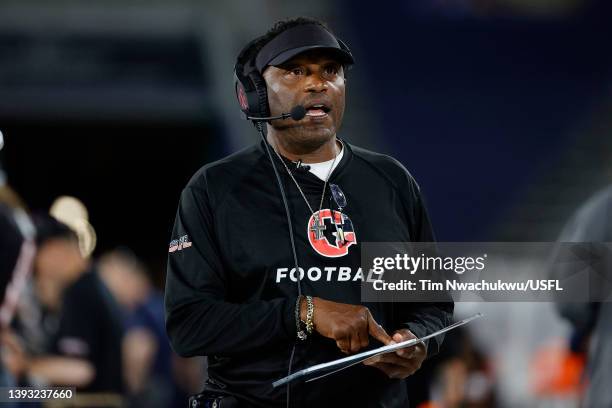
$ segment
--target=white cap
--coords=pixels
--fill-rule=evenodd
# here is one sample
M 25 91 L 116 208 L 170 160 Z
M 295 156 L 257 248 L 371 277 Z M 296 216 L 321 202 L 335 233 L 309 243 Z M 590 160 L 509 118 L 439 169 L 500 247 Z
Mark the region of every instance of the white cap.
M 97 236 L 93 227 L 89 222 L 89 215 L 87 209 L 83 203 L 75 197 L 67 196 L 61 196 L 55 200 L 50 209 L 50 215 L 65 224 L 77 234 L 80 248 L 84 257 L 89 257 L 93 252 L 96 246 L 97 240 Z

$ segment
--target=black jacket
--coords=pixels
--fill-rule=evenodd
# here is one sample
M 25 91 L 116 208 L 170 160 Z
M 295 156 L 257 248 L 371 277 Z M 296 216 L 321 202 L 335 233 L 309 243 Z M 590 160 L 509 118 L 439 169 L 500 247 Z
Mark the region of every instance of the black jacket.
M 71 285 L 64 292 L 58 330 L 51 344 L 51 353 L 64 356 L 84 359 L 90 362 L 96 370 L 94 379 L 87 385 L 77 390 L 83 392 L 98 392 L 123 393 L 122 359 L 121 348 L 123 336 L 123 327 L 121 311 L 120 307 L 100 278 L 97 271 L 93 269 L 84 273 Z
M 227 392 L 245 399 L 258 406 L 285 406 L 286 388 L 272 389 L 272 382 L 286 375 L 292 346 L 296 340 L 295 306 L 297 294 L 296 273 L 290 273 L 294 265 L 283 204 L 271 165 L 262 142 L 221 160 L 207 165 L 197 172 L 182 193 L 170 247 L 165 298 L 168 335 L 176 352 L 184 356 L 209 355 L 209 377 Z M 338 246 L 330 218 L 326 219 L 325 240 L 314 241 L 308 226 L 312 214 L 278 158 L 275 157 L 288 197 L 300 266 L 303 270 L 302 293 L 342 303 L 359 304 L 361 271 L 360 242 L 379 242 L 434 241 L 433 233 L 417 184 L 405 168 L 393 158 L 345 144 L 344 156 L 329 179 L 345 193 L 348 204 L 343 213 L 351 219 L 345 223 L 348 246 Z M 405 384 L 399 380 L 390 380 L 376 368 L 359 365 L 321 381 L 293 386 L 291 392 L 292 406 L 366 406 L 397 407 L 406 405 Z M 406 326 L 419 337 L 450 324 L 454 304 L 380 303 L 367 304 L 376 320 L 389 332 Z M 315 335 L 297 345 L 293 371 L 344 356 L 332 340 Z M 324 182 L 309 172 L 293 172 L 315 211 L 319 205 Z M 436 353 L 443 339 L 428 342 L 428 355 Z M 327 188 L 323 208 L 336 210 Z

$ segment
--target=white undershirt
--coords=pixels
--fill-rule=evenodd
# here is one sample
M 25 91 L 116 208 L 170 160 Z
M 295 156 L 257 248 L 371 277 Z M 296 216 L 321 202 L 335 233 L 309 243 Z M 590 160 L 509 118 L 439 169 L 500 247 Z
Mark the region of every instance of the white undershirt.
M 338 154 L 335 160 L 333 167 L 330 172 L 330 167 L 334 161 L 334 158 L 328 161 L 317 163 L 304 163 L 310 167 L 309 171 L 323 181 L 325 181 L 326 177 L 334 171 L 334 170 L 339 164 L 342 159 L 344 151 L 344 145 L 342 144 L 341 150 Z

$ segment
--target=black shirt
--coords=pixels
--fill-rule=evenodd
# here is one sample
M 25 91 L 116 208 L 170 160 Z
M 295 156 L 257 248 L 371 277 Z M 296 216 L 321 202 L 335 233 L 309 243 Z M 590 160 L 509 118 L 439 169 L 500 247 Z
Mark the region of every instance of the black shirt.
M 262 142 L 217 162 L 206 165 L 196 173 L 182 193 L 170 248 L 166 287 L 166 326 L 173 348 L 182 356 L 209 355 L 209 376 L 226 391 L 259 406 L 285 406 L 286 388 L 272 389 L 272 382 L 286 375 L 291 348 L 296 340 L 295 306 L 297 295 L 296 273 L 290 274 L 294 263 L 288 234 L 286 215 L 271 165 Z M 322 212 L 326 227 L 324 240 L 315 240 L 312 213 L 277 157 L 275 158 L 288 198 L 300 267 L 304 270 L 302 293 L 342 303 L 360 304 L 361 263 L 360 242 L 434 241 L 433 233 L 417 184 L 405 168 L 393 158 L 352 146 L 345 142 L 344 156 L 328 181 L 340 187 L 347 199 L 345 229 L 347 233 L 347 245 L 339 245 L 331 219 L 337 209 L 327 188 Z M 292 405 L 298 402 L 307 406 L 405 406 L 407 400 L 404 381 L 389 379 L 376 368 L 359 365 L 321 381 L 293 386 L 291 393 Z M 375 318 L 389 333 L 406 326 L 418 337 L 450 324 L 453 304 L 401 304 L 381 303 L 367 305 Z M 293 371 L 344 356 L 333 341 L 314 334 L 297 346 Z M 309 172 L 293 172 L 314 210 L 318 209 L 324 182 Z M 428 354 L 436 354 L 442 339 L 429 342 Z
M 69 357 L 85 358 L 95 367 L 95 377 L 89 385 L 79 390 L 85 392 L 104 392 L 121 393 L 123 389 L 121 347 L 123 332 L 120 309 L 116 302 L 102 282 L 95 271 L 90 271 L 85 273 L 66 290 L 63 301 L 58 332 L 54 341 L 52 352 Z

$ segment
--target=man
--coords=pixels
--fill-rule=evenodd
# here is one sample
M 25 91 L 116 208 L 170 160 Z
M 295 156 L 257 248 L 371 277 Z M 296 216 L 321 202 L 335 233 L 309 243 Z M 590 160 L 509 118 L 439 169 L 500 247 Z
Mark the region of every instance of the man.
M 6 387 L 15 385 L 15 379 L 13 373 L 17 361 L 13 357 L 12 352 L 15 336 L 10 327 L 18 301 L 29 278 L 35 256 L 34 229 L 19 196 L 9 187 L 0 161 L 0 386 Z M 4 142 L 2 132 L 0 132 L 0 151 L 4 148 Z
M 97 268 L 100 277 L 124 311 L 125 315 L 123 322 L 125 333 L 122 344 L 124 378 L 129 399 L 129 405 L 137 407 L 162 408 L 183 405 L 185 398 L 183 394 L 179 400 L 179 385 L 173 375 L 179 360 L 172 352 L 165 331 L 163 296 L 153 285 L 149 278 L 145 267 L 135 255 L 127 249 L 119 248 L 106 253 L 99 259 Z M 198 392 L 202 382 L 201 373 L 196 377 L 199 381 Z
M 573 340 L 583 339 L 586 347 L 574 344 L 577 349 L 587 348 L 588 353 L 587 380 L 587 388 L 584 400 L 580 406 L 591 408 L 612 406 L 612 394 L 609 389 L 612 381 L 612 302 L 587 302 L 557 303 L 557 308 L 561 315 L 573 325 L 575 331 Z M 607 243 L 612 242 L 612 185 L 595 194 L 588 200 L 574 213 L 561 232 L 552 271 L 553 277 L 557 279 L 565 279 L 569 273 L 577 272 L 574 263 L 563 262 L 560 255 L 567 251 L 562 250 L 563 243 Z M 610 264 L 603 261 L 591 263 L 592 271 L 608 277 L 612 276 L 612 271 L 597 269 Z M 601 288 L 605 286 L 600 282 Z
M 182 193 L 170 248 L 166 290 L 166 326 L 173 347 L 181 356 L 208 355 L 210 378 L 206 389 L 230 396 L 240 406 L 309 406 L 402 407 L 408 404 L 403 379 L 415 372 L 427 356 L 437 352 L 441 339 L 380 357 L 319 381 L 274 388 L 271 383 L 292 371 L 355 353 L 367 347 L 419 337 L 448 325 L 451 319 L 453 304 L 360 304 L 360 285 L 364 277 L 360 256 L 360 242 L 433 241 L 433 234 L 416 182 L 395 159 L 358 148 L 337 137 L 345 106 L 345 70 L 353 61 L 350 52 L 323 24 L 315 20 L 300 18 L 277 23 L 267 34 L 248 44 L 239 57 L 237 77 L 260 75 L 266 90 L 258 89 L 256 95 L 265 96 L 259 116 L 278 116 L 300 105 L 307 109 L 304 118 L 268 121 L 267 142 L 273 150 L 272 159 L 278 169 L 287 201 L 286 209 L 264 141 L 203 168 L 194 176 Z M 242 109 L 250 117 L 252 97 L 239 89 L 238 96 Z
M 24 365 L 24 373 L 53 385 L 76 386 L 79 391 L 91 393 L 121 393 L 123 389 L 121 352 L 122 328 L 119 309 L 115 301 L 91 266 L 89 260 L 83 257 L 76 233 L 67 226 L 49 215 L 42 215 L 35 219 L 38 251 L 35 262 L 35 275 L 37 294 L 49 308 L 59 307 L 59 327 L 50 342 L 47 356 L 28 358 Z
M 12 340 L 14 336 L 10 328 L 13 313 L 23 285 L 27 279 L 33 261 L 35 249 L 31 237 L 27 237 L 23 228 L 20 228 L 16 210 L 7 206 L 0 200 L 0 387 L 15 386 L 15 379 L 13 375 L 15 361 L 12 357 Z

